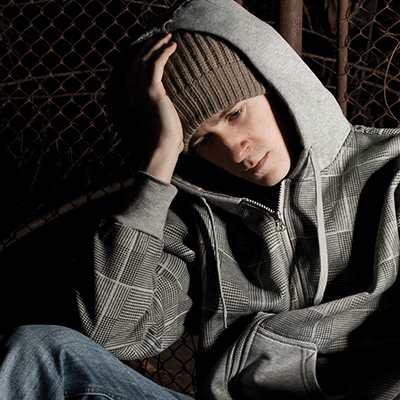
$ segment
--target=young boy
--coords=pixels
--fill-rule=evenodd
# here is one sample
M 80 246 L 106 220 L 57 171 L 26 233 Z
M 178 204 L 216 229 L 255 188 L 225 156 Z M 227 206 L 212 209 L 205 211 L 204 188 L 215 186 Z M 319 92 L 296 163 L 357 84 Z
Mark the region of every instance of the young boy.
M 94 239 L 94 288 L 84 281 L 77 297 L 84 333 L 121 359 L 142 358 L 162 351 L 189 329 L 199 334 L 198 374 L 200 399 L 291 399 L 295 398 L 392 399 L 400 392 L 400 342 L 396 319 L 399 303 L 398 277 L 399 247 L 398 192 L 400 140 L 399 131 L 350 126 L 333 97 L 277 33 L 231 0 L 190 0 L 177 7 L 133 46 L 130 62 L 115 72 L 123 84 L 114 83 L 112 116 L 117 130 L 131 136 L 131 141 L 150 154 L 134 181 L 133 191 L 119 212 L 101 223 Z M 170 398 L 171 392 L 154 393 L 154 398 Z M 41 334 L 28 332 L 22 334 L 43 341 Z M 132 378 L 135 390 L 143 384 Z M 71 359 L 83 360 L 76 353 Z

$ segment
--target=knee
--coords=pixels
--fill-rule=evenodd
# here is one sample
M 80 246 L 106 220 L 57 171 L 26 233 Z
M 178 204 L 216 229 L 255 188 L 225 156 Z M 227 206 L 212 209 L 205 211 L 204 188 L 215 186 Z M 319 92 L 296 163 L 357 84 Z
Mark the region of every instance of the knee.
M 4 347 L 8 352 L 29 353 L 32 355 L 33 353 L 42 354 L 61 350 L 66 347 L 72 342 L 78 340 L 75 338 L 82 336 L 81 334 L 69 328 L 52 325 L 27 325 L 16 328 L 5 341 Z
M 64 398 L 62 393 L 55 396 L 48 394 L 63 389 L 64 373 L 65 360 L 70 359 L 69 355 L 81 354 L 81 348 L 74 349 L 74 343 L 78 344 L 82 336 L 84 344 L 85 336 L 66 327 L 45 325 L 28 325 L 16 328 L 5 341 L 0 353 L 0 397 L 9 399 L 30 398 Z M 29 396 L 25 393 L 34 393 L 35 391 L 48 393 L 44 396 Z M 9 391 L 13 392 L 12 396 L 8 395 Z
M 29 342 L 33 341 L 37 342 L 42 341 L 47 335 L 56 333 L 66 328 L 61 327 L 52 325 L 23 325 L 25 326 L 20 326 L 14 329 L 10 334 L 8 340 L 11 341 L 16 341 L 21 344 L 26 343 L 28 344 Z

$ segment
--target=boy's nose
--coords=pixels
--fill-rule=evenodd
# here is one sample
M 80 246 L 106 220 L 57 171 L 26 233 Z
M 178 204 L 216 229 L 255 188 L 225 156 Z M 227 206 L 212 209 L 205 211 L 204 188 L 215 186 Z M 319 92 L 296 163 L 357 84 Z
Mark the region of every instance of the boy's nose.
M 230 138 L 223 141 L 226 143 L 224 143 L 234 163 L 239 163 L 243 161 L 248 150 L 250 145 L 250 141 L 248 139 L 239 137 L 233 138 L 235 137 L 230 137 Z

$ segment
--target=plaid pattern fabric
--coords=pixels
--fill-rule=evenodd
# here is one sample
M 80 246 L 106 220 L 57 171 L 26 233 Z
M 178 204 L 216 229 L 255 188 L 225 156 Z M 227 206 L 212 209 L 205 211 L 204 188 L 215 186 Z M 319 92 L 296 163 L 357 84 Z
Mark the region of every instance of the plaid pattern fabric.
M 166 252 L 168 246 L 156 238 L 121 225 L 112 221 L 103 221 L 94 239 L 94 276 L 95 292 L 87 291 L 78 293 L 78 305 L 82 318 L 82 323 L 91 338 L 102 345 L 122 359 L 136 359 L 152 355 L 162 351 L 184 333 L 184 317 L 193 303 L 188 296 L 189 276 L 185 261 L 191 261 L 192 251 L 183 248 L 181 259 Z M 179 241 L 175 238 L 170 241 L 172 247 Z
M 315 344 L 321 353 L 326 354 L 352 349 L 371 349 L 390 343 L 392 350 L 399 353 L 400 336 L 393 321 L 397 320 L 400 299 L 399 280 L 399 174 L 400 130 L 354 127 L 333 163 L 321 171 L 321 179 L 329 266 L 327 286 L 322 304 L 313 305 L 320 269 L 315 196 L 315 177 L 308 173 L 283 182 L 282 208 L 286 231 L 277 230 L 275 220 L 269 212 L 247 200 L 211 193 L 176 179 L 179 193 L 171 206 L 162 239 L 120 224 L 111 218 L 102 223 L 95 238 L 94 291 L 91 295 L 80 293 L 78 298 L 82 320 L 87 334 L 121 358 L 130 359 L 148 356 L 164 349 L 183 333 L 185 320 L 195 324 L 200 337 L 200 359 L 207 360 L 208 367 L 214 364 L 222 353 L 243 331 L 247 323 L 255 318 L 260 326 L 277 335 Z M 220 341 L 225 333 L 221 290 L 228 315 L 230 339 Z M 398 378 L 391 376 L 384 385 L 393 388 L 380 398 L 393 398 Z M 364 382 L 358 390 L 368 392 L 368 382 Z M 220 261 L 220 280 L 217 269 L 217 255 Z

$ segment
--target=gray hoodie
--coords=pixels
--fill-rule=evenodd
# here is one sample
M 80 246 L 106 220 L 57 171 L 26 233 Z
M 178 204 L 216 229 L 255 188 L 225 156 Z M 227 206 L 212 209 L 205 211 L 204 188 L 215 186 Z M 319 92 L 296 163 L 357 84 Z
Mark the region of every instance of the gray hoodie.
M 190 0 L 183 3 L 137 41 L 145 40 L 156 33 L 180 29 L 205 32 L 225 39 L 247 56 L 252 65 L 285 103 L 297 129 L 303 150 L 296 166 L 288 177 L 281 182 L 278 205 L 271 205 L 252 187 L 200 160 L 182 158 L 171 185 L 159 181 L 142 172 L 136 177 L 133 189 L 121 212 L 102 221 L 94 239 L 94 293 L 79 290 L 78 301 L 82 322 L 87 334 L 123 360 L 151 356 L 167 347 L 189 328 L 199 335 L 198 371 L 200 386 L 198 397 L 202 399 L 291 399 L 298 398 L 393 399 L 400 391 L 400 336 L 397 321 L 400 297 L 399 284 L 399 178 L 400 130 L 352 127 L 345 118 L 334 98 L 277 32 L 231 0 Z

